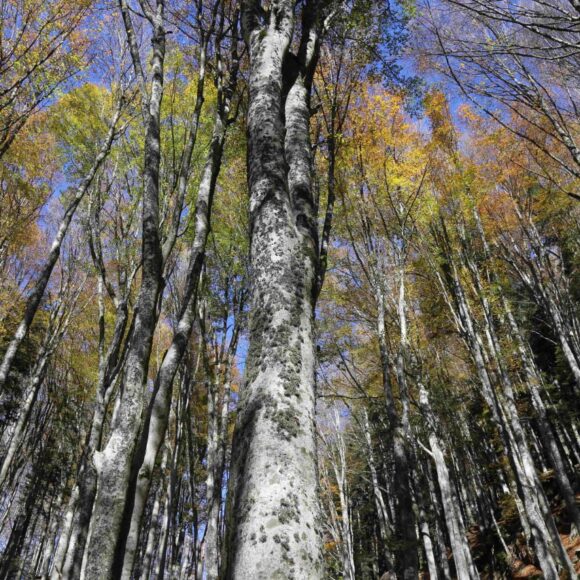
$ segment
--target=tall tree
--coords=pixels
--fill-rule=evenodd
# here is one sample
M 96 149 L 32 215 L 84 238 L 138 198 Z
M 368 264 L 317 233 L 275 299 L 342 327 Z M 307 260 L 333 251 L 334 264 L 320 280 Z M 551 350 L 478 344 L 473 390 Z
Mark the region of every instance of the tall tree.
M 142 208 L 142 243 L 141 282 L 130 344 L 126 357 L 122 393 L 117 409 L 108 442 L 102 451 L 95 452 L 93 456 L 98 476 L 98 488 L 91 520 L 91 533 L 88 547 L 86 576 L 97 578 L 109 578 L 113 573 L 114 555 L 121 526 L 133 457 L 140 428 L 144 394 L 154 333 L 157 321 L 158 301 L 162 286 L 162 256 L 159 226 L 159 188 L 161 149 L 161 127 L 160 118 L 163 93 L 166 34 L 164 16 L 165 0 L 158 0 L 153 8 L 143 1 L 140 6 L 151 28 L 152 53 L 150 86 L 148 92 L 144 86 L 143 109 L 146 128 L 143 169 L 144 182 Z M 121 10 L 124 16 L 132 59 L 139 83 L 144 83 L 143 70 L 139 55 L 135 50 L 133 32 L 125 1 L 121 0 Z

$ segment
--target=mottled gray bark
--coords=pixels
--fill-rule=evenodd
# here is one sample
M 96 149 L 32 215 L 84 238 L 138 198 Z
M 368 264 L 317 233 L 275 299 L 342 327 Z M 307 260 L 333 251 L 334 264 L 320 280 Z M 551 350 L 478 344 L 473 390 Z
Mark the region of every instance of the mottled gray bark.
M 311 70 L 317 53 L 315 1 L 303 7 L 303 28 L 298 57 L 288 53 L 294 25 L 294 0 L 282 0 L 271 5 L 263 23 L 258 2 L 245 2 L 243 14 L 244 33 L 250 55 L 248 130 L 248 158 L 250 201 L 252 291 L 246 376 L 240 399 L 232 455 L 226 546 L 224 552 L 224 577 L 262 579 L 285 578 L 322 578 L 323 570 L 317 490 L 318 483 L 314 416 L 315 407 L 314 298 L 318 247 L 316 240 L 311 181 L 311 153 L 309 139 L 309 89 Z M 283 85 L 290 86 L 285 101 Z
M 18 577 L 18 557 L 22 552 L 24 541 L 34 513 L 34 503 L 37 497 L 37 493 L 29 492 L 21 508 L 14 519 L 12 527 L 4 548 L 0 561 L 0 580 L 11 580 Z M 38 484 L 39 480 L 38 474 L 34 473 L 30 483 L 33 491 Z M 43 489 L 41 493 L 45 493 Z
M 14 460 L 18 451 L 21 447 L 29 418 L 41 387 L 48 362 L 49 355 L 44 348 L 40 353 L 30 377 L 26 382 L 25 389 L 25 396 L 16 423 L 13 427 L 8 435 L 9 439 L 0 469 L 0 487 L 4 488 L 7 483 L 10 484 L 12 479 L 10 476 Z
M 98 488 L 91 520 L 92 531 L 87 554 L 86 576 L 91 579 L 108 578 L 114 575 L 113 569 L 116 547 L 120 534 L 133 458 L 141 425 L 141 419 L 150 354 L 158 314 L 157 305 L 162 283 L 162 257 L 159 234 L 159 198 L 160 144 L 160 108 L 163 92 L 163 69 L 165 54 L 164 1 L 158 0 L 154 10 L 142 1 L 141 6 L 150 22 L 152 30 L 151 86 L 147 104 L 146 129 L 144 152 L 144 180 L 142 224 L 142 267 L 141 286 L 138 294 L 132 339 L 127 352 L 124 381 L 121 395 L 112 424 L 109 440 L 102 451 L 94 453 L 93 460 L 98 476 Z
M 131 519 L 124 551 L 123 574 L 128 577 L 133 567 L 141 522 L 151 483 L 150 477 L 166 432 L 174 380 L 188 343 L 196 316 L 198 288 L 204 261 L 206 244 L 210 229 L 211 212 L 216 183 L 220 170 L 232 94 L 236 83 L 238 62 L 236 56 L 227 86 L 223 86 L 224 81 L 223 77 L 218 78 L 218 105 L 215 116 L 213 133 L 198 191 L 195 207 L 195 233 L 190 252 L 186 287 L 178 319 L 177 327 L 170 346 L 166 352 L 157 376 L 153 395 L 146 416 L 141 445 L 144 450 L 144 454 L 139 470 L 134 496 L 128 500 L 133 502 Z M 186 182 L 180 181 L 184 196 Z

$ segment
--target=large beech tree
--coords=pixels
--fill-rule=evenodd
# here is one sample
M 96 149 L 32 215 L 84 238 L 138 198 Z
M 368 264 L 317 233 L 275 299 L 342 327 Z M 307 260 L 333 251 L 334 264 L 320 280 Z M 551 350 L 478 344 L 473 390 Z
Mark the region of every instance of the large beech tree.
M 252 285 L 250 302 L 249 345 L 245 382 L 239 406 L 232 457 L 225 578 L 323 577 L 322 545 L 320 536 L 314 411 L 315 393 L 314 302 L 317 266 L 318 245 L 312 174 L 312 156 L 309 130 L 311 85 L 323 26 L 323 2 L 312 0 L 301 6 L 296 54 L 290 49 L 295 34 L 297 6 L 293 0 L 272 3 L 266 13 L 260 2 L 244 2 L 242 16 L 243 32 L 250 56 L 248 123 L 248 177 L 250 194 L 251 261 Z

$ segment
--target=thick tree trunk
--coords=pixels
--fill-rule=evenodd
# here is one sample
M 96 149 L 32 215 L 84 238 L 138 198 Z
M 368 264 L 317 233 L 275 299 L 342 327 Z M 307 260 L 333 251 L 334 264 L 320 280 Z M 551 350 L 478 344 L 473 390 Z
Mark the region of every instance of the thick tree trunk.
M 288 52 L 293 30 L 293 0 L 283 0 L 270 6 L 269 25 L 258 26 L 257 6 L 247 2 L 243 18 L 245 36 L 250 50 L 250 66 L 248 126 L 248 154 L 250 199 L 252 292 L 246 376 L 239 403 L 232 459 L 224 577 L 263 579 L 296 577 L 314 580 L 323 576 L 323 570 L 317 490 L 318 484 L 314 415 L 315 409 L 314 296 L 316 277 L 317 249 L 311 187 L 311 158 L 309 138 L 309 88 L 305 77 L 312 51 L 316 50 L 316 39 L 303 37 L 299 57 L 302 67 L 287 96 L 283 111 L 283 88 L 285 64 L 289 64 Z M 303 35 L 311 36 L 315 33 L 306 26 Z

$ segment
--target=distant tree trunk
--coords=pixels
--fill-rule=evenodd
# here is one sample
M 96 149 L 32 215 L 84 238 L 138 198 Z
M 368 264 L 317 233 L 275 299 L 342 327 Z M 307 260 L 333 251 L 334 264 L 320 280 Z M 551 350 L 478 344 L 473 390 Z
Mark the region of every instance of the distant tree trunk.
M 78 470 L 76 485 L 70 500 L 68 510 L 74 512 L 62 541 L 65 554 L 60 556 L 53 569 L 53 578 L 75 579 L 80 577 L 83 558 L 86 548 L 92 512 L 97 489 L 97 471 L 91 459 L 94 453 L 100 450 L 102 442 L 106 411 L 112 395 L 114 380 L 118 373 L 123 341 L 128 319 L 127 297 L 116 301 L 115 321 L 113 333 L 108 348 L 105 354 L 105 334 L 104 323 L 105 311 L 103 298 L 100 294 L 100 341 L 99 372 L 96 390 L 96 399 L 89 433 Z M 58 554 L 62 554 L 60 542 Z M 100 284 L 101 290 L 104 284 Z
M 423 504 L 421 504 L 419 510 L 419 530 L 422 539 L 426 557 L 430 580 L 438 580 L 438 574 L 432 538 L 427 515 Z
M 420 383 L 419 388 L 420 402 L 422 410 L 425 414 L 429 432 L 429 443 L 433 460 L 435 464 L 438 482 L 442 500 L 446 524 L 451 544 L 458 580 L 472 580 L 479 577 L 474 567 L 468 543 L 462 529 L 457 501 L 453 496 L 453 491 L 449 471 L 445 462 L 444 455 L 440 442 L 435 430 L 434 416 L 430 406 L 426 388 Z
M 452 299 L 447 296 L 448 304 L 455 318 L 456 323 L 473 359 L 482 386 L 483 395 L 490 408 L 492 416 L 502 436 L 506 453 L 512 467 L 519 495 L 524 505 L 525 513 L 522 517 L 529 519 L 531 532 L 542 569 L 547 578 L 556 579 L 558 575 L 556 562 L 560 563 L 565 569 L 570 570 L 571 564 L 563 547 L 534 467 L 533 463 L 517 413 L 510 381 L 503 367 L 486 303 L 482 303 L 485 316 L 485 329 L 492 356 L 499 372 L 502 389 L 498 392 L 494 388 L 490 372 L 491 365 L 481 337 L 475 323 L 472 312 L 464 291 L 450 247 L 445 224 L 442 223 L 440 239 L 446 262 L 443 267 L 446 280 Z M 441 279 L 444 294 L 446 293 L 445 284 Z M 483 300 L 483 295 L 478 290 L 478 297 Z
M 355 580 L 356 576 L 354 559 L 353 536 L 351 517 L 351 511 L 348 490 L 346 447 L 340 423 L 340 418 L 336 409 L 332 421 L 333 428 L 332 439 L 326 442 L 327 447 L 329 447 L 329 458 L 335 478 L 338 494 L 340 509 L 340 544 L 342 563 L 342 573 L 345 580 Z
M 528 259 L 529 248 L 521 248 L 515 240 L 511 237 L 511 245 L 508 250 L 504 252 L 504 256 L 511 265 L 521 280 L 538 302 L 542 304 L 552 323 L 552 327 L 560 343 L 563 355 L 568 364 L 574 378 L 574 391 L 576 395 L 580 395 L 580 325 L 570 292 L 570 283 L 562 266 L 558 267 L 553 264 L 551 256 L 533 220 L 524 216 L 516 201 L 515 209 L 524 234 L 531 246 L 535 259 Z
M 59 258 L 62 245 L 77 208 L 89 189 L 99 169 L 108 155 L 117 134 L 117 125 L 121 116 L 122 100 L 120 100 L 111 120 L 109 131 L 91 167 L 77 189 L 74 196 L 66 208 L 50 250 L 49 255 L 40 270 L 40 274 L 32 289 L 26 301 L 25 311 L 18 327 L 7 348 L 0 366 L 0 391 L 4 387 L 19 347 L 26 336 L 37 312 L 54 268 Z
M 252 292 L 246 376 L 239 403 L 232 459 L 224 570 L 224 579 L 252 578 L 257 580 L 278 577 L 322 578 L 323 568 L 317 488 L 318 482 L 314 417 L 315 403 L 314 300 L 318 251 L 311 182 L 311 149 L 309 139 L 309 98 L 312 73 L 317 54 L 317 0 L 302 5 L 303 25 L 299 51 L 296 57 L 289 53 L 294 24 L 294 0 L 282 0 L 269 6 L 268 25 L 261 26 L 258 2 L 245 2 L 242 20 L 250 55 L 248 130 L 248 158 L 250 203 Z
M 445 519 L 440 500 L 440 495 L 437 494 L 435 486 L 435 476 L 430 462 L 426 467 L 426 479 L 432 506 L 433 506 L 435 515 L 435 534 L 437 550 L 439 555 L 439 564 L 442 575 L 445 580 L 449 580 L 451 577 L 447 551 L 442 527 L 442 523 Z
M 380 537 L 383 545 L 381 549 L 384 551 L 387 561 L 386 563 L 389 570 L 392 566 L 393 560 L 391 552 L 388 548 L 388 542 L 392 533 L 392 527 L 389 521 L 388 513 L 381 490 L 380 491 L 378 476 L 372 446 L 370 428 L 366 409 L 362 410 L 362 427 L 364 432 L 365 446 L 367 453 L 366 457 L 371 475 L 371 480 L 373 489 L 373 493 L 379 526 Z
M 66 324 L 62 330 L 55 328 L 48 329 L 36 361 L 32 370 L 30 377 L 26 382 L 25 389 L 25 396 L 21 406 L 18 418 L 10 436 L 9 443 L 0 468 L 0 488 L 4 486 L 9 478 L 14 459 L 18 451 L 22 444 L 27 425 L 32 412 L 32 409 L 43 383 L 50 356 L 60 341 L 66 329 Z M 51 319 L 51 324 L 59 324 L 53 319 Z
M 59 525 L 61 522 L 58 515 L 62 505 L 63 497 L 63 492 L 62 488 L 57 497 L 51 505 L 49 513 L 49 525 L 47 537 L 44 546 L 43 554 L 40 566 L 39 574 L 42 580 L 48 580 L 49 575 L 51 560 L 55 547 L 55 541 Z
M 580 532 L 580 511 L 577 506 L 574 489 L 568 477 L 564 461 L 561 455 L 551 426 L 549 422 L 546 409 L 540 392 L 541 378 L 534 361 L 532 357 L 526 348 L 519 328 L 507 301 L 504 301 L 506 315 L 510 324 L 523 364 L 532 403 L 537 415 L 538 424 L 542 438 L 542 444 L 547 453 L 553 468 L 560 492 L 564 500 L 569 515 L 577 532 Z
M 573 578 L 575 574 L 574 568 L 561 541 L 549 504 L 536 470 L 525 432 L 521 423 L 517 409 L 514 391 L 511 379 L 506 369 L 507 365 L 505 359 L 490 304 L 485 293 L 480 271 L 477 265 L 470 255 L 466 238 L 462 226 L 459 231 L 464 249 L 464 261 L 471 274 L 475 289 L 483 310 L 485 325 L 485 331 L 491 357 L 495 363 L 502 387 L 498 394 L 501 407 L 506 416 L 508 427 L 511 431 L 515 447 L 515 452 L 519 455 L 521 467 L 523 471 L 520 482 L 524 494 L 529 493 L 533 494 L 549 536 L 548 545 L 556 560 L 567 572 Z
M 403 354 L 399 354 L 396 363 L 392 362 L 386 332 L 386 299 L 382 274 L 375 282 L 375 292 L 377 304 L 377 330 L 379 345 L 383 385 L 395 464 L 394 469 L 394 486 L 393 490 L 395 505 L 395 514 L 394 523 L 396 544 L 395 553 L 395 565 L 397 573 L 403 580 L 417 578 L 419 568 L 415 517 L 411 492 L 411 471 L 404 424 L 405 418 L 400 416 L 395 404 L 394 393 L 391 377 L 391 370 L 395 365 L 395 374 L 402 392 L 402 400 L 406 399 L 406 385 L 404 377 Z M 405 327 L 404 318 L 399 317 L 402 331 Z
M 571 519 L 576 530 L 580 531 L 580 512 L 576 504 L 575 493 L 566 472 L 565 465 L 557 445 L 553 431 L 548 419 L 546 409 L 542 399 L 540 390 L 542 379 L 535 363 L 533 356 L 525 342 L 510 305 L 502 291 L 500 290 L 503 308 L 524 369 L 527 386 L 531 396 L 533 406 L 536 412 L 543 445 L 554 469 L 557 482 Z M 491 254 L 485 232 L 478 212 L 474 210 L 474 217 L 478 233 L 484 248 L 485 256 L 489 261 Z M 493 281 L 497 281 L 496 273 L 492 271 L 490 275 Z
M 0 580 L 11 580 L 17 577 L 19 562 L 18 558 L 22 551 L 27 532 L 29 528 L 34 511 L 34 504 L 38 498 L 36 492 L 30 491 L 27 495 L 26 499 L 21 509 L 14 519 L 11 531 L 8 537 L 0 562 Z M 34 490 L 39 478 L 38 474 L 34 474 L 31 483 L 31 490 Z

